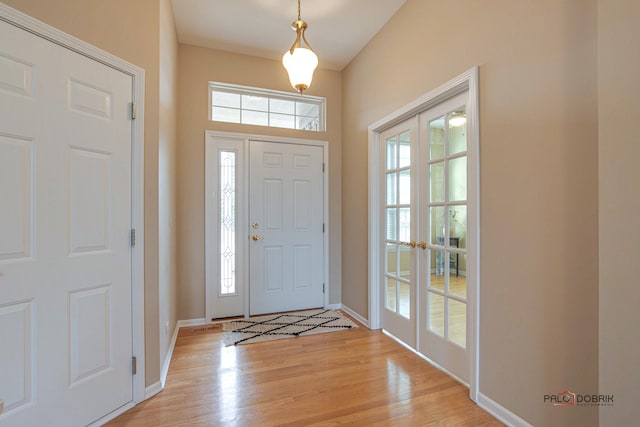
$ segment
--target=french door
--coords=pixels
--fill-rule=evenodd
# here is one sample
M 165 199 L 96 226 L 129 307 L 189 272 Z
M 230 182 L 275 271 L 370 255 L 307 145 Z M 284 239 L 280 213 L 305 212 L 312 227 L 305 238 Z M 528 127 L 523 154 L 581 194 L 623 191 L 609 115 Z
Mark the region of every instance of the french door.
M 384 243 L 382 245 L 384 265 L 383 272 L 381 317 L 384 327 L 408 345 L 416 347 L 416 258 L 415 247 L 416 221 L 411 219 L 416 217 L 417 212 L 415 176 L 415 154 L 417 150 L 418 128 L 417 118 L 412 118 L 382 133 L 381 138 L 385 153 L 381 167 L 384 172 L 382 186 L 385 190 L 382 234 Z
M 467 307 L 467 280 L 472 280 L 473 270 L 466 268 L 477 256 L 469 243 L 476 231 L 470 230 L 467 222 L 469 177 L 466 122 L 468 93 L 465 92 L 433 107 L 380 134 L 382 179 L 383 183 L 381 247 L 382 252 L 381 315 L 382 327 L 401 340 L 464 381 L 469 382 L 470 362 L 468 346 L 469 317 Z

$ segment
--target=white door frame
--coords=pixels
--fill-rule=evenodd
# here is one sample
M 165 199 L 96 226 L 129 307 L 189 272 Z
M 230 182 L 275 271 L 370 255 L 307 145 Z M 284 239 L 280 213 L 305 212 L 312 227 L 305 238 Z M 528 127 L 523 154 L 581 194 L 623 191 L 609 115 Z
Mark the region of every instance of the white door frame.
M 469 100 L 467 112 L 468 146 L 469 158 L 473 160 L 468 163 L 469 176 L 473 178 L 474 186 L 469 192 L 469 203 L 468 220 L 469 228 L 478 232 L 474 250 L 478 253 L 476 265 L 468 264 L 467 269 L 472 269 L 476 278 L 475 283 L 468 283 L 468 296 L 469 336 L 468 349 L 471 359 L 469 389 L 471 399 L 477 403 L 479 386 L 479 339 L 480 311 L 479 307 L 480 299 L 480 233 L 479 229 L 480 221 L 479 199 L 480 191 L 479 162 L 479 115 L 478 92 L 478 67 L 473 67 L 446 83 L 427 93 L 369 126 L 368 130 L 369 200 L 369 320 L 369 328 L 374 329 L 381 329 L 380 308 L 380 265 L 381 261 L 380 256 L 380 207 L 382 191 L 379 177 L 382 172 L 380 168 L 380 160 L 383 153 L 380 148 L 380 136 L 381 132 L 414 116 L 456 95 L 469 90 Z
M 211 295 L 217 294 L 218 275 L 214 274 L 218 271 L 207 261 L 209 254 L 215 252 L 217 242 L 212 237 L 216 234 L 212 231 L 219 226 L 210 222 L 208 213 L 218 208 L 217 190 L 211 187 L 213 183 L 212 176 L 215 172 L 214 165 L 210 165 L 210 159 L 216 147 L 216 139 L 222 139 L 227 141 L 234 140 L 243 147 L 244 158 L 239 159 L 243 176 L 241 178 L 242 185 L 241 192 L 243 211 L 238 213 L 239 222 L 238 227 L 246 237 L 239 239 L 242 245 L 235 250 L 241 254 L 245 280 L 243 291 L 243 313 L 245 317 L 249 317 L 249 247 L 248 242 L 249 234 L 245 231 L 250 229 L 249 218 L 249 141 L 255 141 L 318 146 L 323 148 L 323 161 L 325 165 L 325 172 L 323 176 L 323 214 L 325 226 L 325 232 L 323 236 L 323 283 L 325 283 L 324 302 L 325 308 L 329 307 L 329 295 L 331 287 L 329 279 L 329 236 L 330 232 L 329 209 L 329 176 L 330 170 L 328 141 L 270 136 L 229 132 L 212 131 L 206 130 L 205 135 L 205 282 L 205 317 L 207 324 L 215 315 L 211 310 L 208 300 Z
M 133 378 L 133 402 L 119 409 L 117 413 L 122 413 L 145 399 L 145 379 L 144 281 L 144 157 L 144 70 L 117 57 L 6 5 L 0 2 L 0 20 L 6 22 L 79 54 L 131 76 L 133 84 L 133 101 L 137 107 L 137 117 L 132 122 L 132 205 L 131 220 L 137 243 L 132 249 L 132 320 L 133 354 L 137 361 L 137 371 Z M 111 413 L 110 417 L 118 414 Z

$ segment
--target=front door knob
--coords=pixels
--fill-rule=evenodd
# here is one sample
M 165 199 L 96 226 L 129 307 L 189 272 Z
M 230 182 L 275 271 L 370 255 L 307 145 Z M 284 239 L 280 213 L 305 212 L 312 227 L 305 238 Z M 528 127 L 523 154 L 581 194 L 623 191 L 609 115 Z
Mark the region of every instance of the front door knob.
M 253 235 L 252 237 L 253 241 L 258 241 L 263 239 L 263 236 L 259 235 Z

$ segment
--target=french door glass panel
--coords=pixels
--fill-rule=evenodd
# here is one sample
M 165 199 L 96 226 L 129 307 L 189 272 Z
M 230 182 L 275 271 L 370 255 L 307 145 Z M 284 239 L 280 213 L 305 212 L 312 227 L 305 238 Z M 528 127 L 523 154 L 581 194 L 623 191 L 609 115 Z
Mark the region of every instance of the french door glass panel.
M 415 345 L 415 332 L 416 328 L 415 315 L 415 249 L 410 246 L 415 237 L 414 210 L 414 187 L 412 171 L 413 157 L 417 143 L 417 118 L 397 126 L 382 134 L 381 143 L 384 148 L 384 159 L 380 159 L 384 170 L 383 185 L 385 193 L 382 198 L 383 230 L 384 242 L 382 246 L 384 251 L 383 284 L 382 303 L 384 328 L 406 342 Z
M 428 302 L 427 308 L 431 310 L 426 317 L 427 329 L 441 336 L 447 341 L 466 348 L 466 287 L 465 270 L 460 280 L 460 260 L 466 260 L 466 219 L 467 187 L 466 124 L 465 107 L 460 107 L 428 122 L 429 145 L 427 163 L 429 170 L 429 187 L 430 193 L 428 206 L 430 263 L 432 267 L 427 277 L 426 285 Z
M 466 382 L 469 376 L 469 354 L 467 350 L 467 260 L 469 255 L 467 251 L 468 175 L 466 116 L 465 104 L 468 94 L 464 93 L 420 114 L 420 161 L 416 168 L 420 178 L 417 200 L 419 207 L 419 232 L 418 240 L 426 242 L 426 250 L 421 253 L 417 267 L 419 274 L 418 284 L 419 296 L 419 351 Z

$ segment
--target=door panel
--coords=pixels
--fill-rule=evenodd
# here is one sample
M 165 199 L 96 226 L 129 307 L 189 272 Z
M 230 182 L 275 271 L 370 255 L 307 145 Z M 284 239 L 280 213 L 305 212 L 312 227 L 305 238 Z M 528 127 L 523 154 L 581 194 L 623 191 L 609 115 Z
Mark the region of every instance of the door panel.
M 412 183 L 413 164 L 416 151 L 418 134 L 417 119 L 410 119 L 405 122 L 390 129 L 381 134 L 381 142 L 384 146 L 385 155 L 381 162 L 384 170 L 383 183 L 386 193 L 383 198 L 385 205 L 382 212 L 384 217 L 382 235 L 385 239 L 381 247 L 384 253 L 381 259 L 385 260 L 382 270 L 383 283 L 381 299 L 382 303 L 381 317 L 383 328 L 410 346 L 416 346 L 416 281 L 415 236 L 416 230 L 415 187 Z
M 324 306 L 323 285 L 323 165 L 323 151 L 321 147 L 257 141 L 250 141 L 250 223 L 255 225 L 250 229 L 250 315 L 320 307 Z
M 468 273 L 466 268 L 467 252 L 467 191 L 468 181 L 467 166 L 466 107 L 467 93 L 462 93 L 419 115 L 420 125 L 421 168 L 420 183 L 424 190 L 419 197 L 420 221 L 419 240 L 425 244 L 420 252 L 419 262 L 422 267 L 419 279 L 421 321 L 419 325 L 419 351 L 464 381 L 469 382 L 470 358 L 467 348 L 467 337 L 468 323 L 466 281 Z
M 10 25 L 0 21 L 0 199 L 4 202 L 0 214 L 0 398 L 6 402 L 0 425 L 86 425 L 132 401 L 131 250 L 129 240 L 131 224 L 131 124 L 129 113 L 133 85 L 131 77 Z

